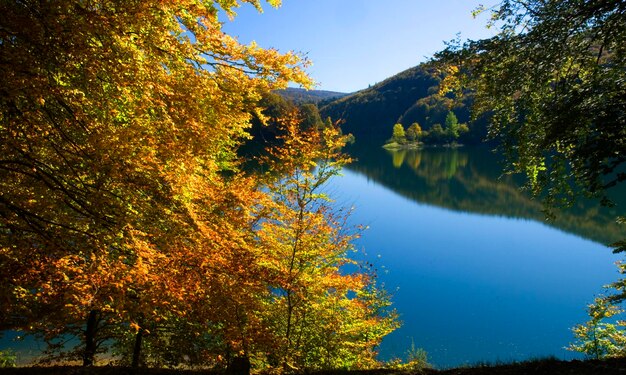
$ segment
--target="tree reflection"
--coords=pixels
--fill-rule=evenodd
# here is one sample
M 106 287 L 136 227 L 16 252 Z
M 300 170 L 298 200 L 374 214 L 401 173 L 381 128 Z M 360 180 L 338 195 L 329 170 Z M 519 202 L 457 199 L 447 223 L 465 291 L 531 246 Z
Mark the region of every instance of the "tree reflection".
M 502 168 L 499 157 L 486 148 L 433 148 L 401 150 L 386 150 L 377 145 L 360 144 L 358 142 L 348 151 L 358 160 L 347 168 L 364 175 L 398 194 L 419 202 L 459 211 L 528 219 L 546 223 L 560 229 L 603 244 L 614 242 L 624 237 L 623 228 L 615 222 L 614 218 L 620 215 L 624 215 L 626 203 L 626 191 L 613 192 L 617 206 L 612 208 L 601 207 L 594 201 L 579 201 L 570 209 L 558 212 L 556 221 L 547 222 L 540 201 L 531 199 L 530 195 L 519 189 L 523 181 L 508 175 L 502 176 Z

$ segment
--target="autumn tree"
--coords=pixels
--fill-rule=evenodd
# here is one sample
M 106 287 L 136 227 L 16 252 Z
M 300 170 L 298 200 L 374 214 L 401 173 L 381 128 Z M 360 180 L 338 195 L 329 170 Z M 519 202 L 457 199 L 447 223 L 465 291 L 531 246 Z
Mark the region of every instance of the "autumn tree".
M 342 143 L 335 127 L 299 133 L 299 116 L 292 114 L 270 174 L 262 175 L 241 172 L 236 150 L 246 137 L 252 115 L 266 122 L 260 99 L 291 81 L 309 85 L 298 56 L 241 44 L 221 31 L 220 15 L 235 16 L 234 9 L 243 2 L 261 8 L 258 0 L 135 2 L 131 1 L 85 2 L 67 0 L 54 2 L 25 1 L 0 3 L 0 91 L 0 270 L 1 326 L 43 335 L 55 359 L 79 360 L 90 366 L 111 343 L 121 362 L 129 365 L 172 366 L 180 364 L 226 367 L 243 357 L 287 367 L 356 366 L 373 363 L 376 343 L 396 326 L 393 317 L 384 314 L 386 299 L 366 273 L 343 274 L 340 269 L 346 262 L 351 239 L 314 190 L 335 172 L 343 159 L 333 159 Z M 78 347 L 69 349 L 61 340 L 76 335 Z M 277 359 L 267 358 L 267 353 L 277 353 Z
M 406 142 L 406 134 L 403 125 L 398 123 L 393 126 L 392 137 L 392 141 L 394 141 L 401 144 Z
M 264 218 L 258 233 L 267 273 L 274 276 L 269 285 L 267 320 L 272 322 L 273 330 L 277 335 L 273 354 L 267 361 L 288 371 L 333 368 L 364 368 L 376 366 L 375 349 L 383 337 L 397 327 L 395 315 L 387 311 L 388 299 L 376 286 L 373 275 L 363 272 L 346 273 L 343 266 L 356 263 L 348 258 L 352 248 L 351 241 L 357 235 L 346 233 L 346 214 L 335 210 L 324 190 L 325 183 L 339 172 L 341 166 L 349 160 L 339 152 L 347 140 L 334 125 L 319 131 L 313 128 L 299 135 L 296 123 L 285 123 L 287 131 L 283 146 L 273 150 L 272 174 L 280 171 L 269 188 L 276 204 Z
M 407 138 L 412 142 L 414 142 L 418 140 L 422 135 L 422 130 L 419 124 L 417 123 L 412 123 L 407 130 L 406 133 Z
M 238 221 L 226 221 L 242 213 L 250 200 L 244 189 L 242 196 L 222 195 L 233 183 L 224 171 L 236 171 L 235 152 L 262 92 L 285 86 L 289 80 L 309 84 L 296 56 L 240 43 L 220 30 L 219 7 L 232 17 L 237 1 L 127 2 L 88 2 L 68 1 L 55 2 L 20 1 L 0 3 L 0 51 L 2 70 L 0 108 L 0 266 L 3 327 L 45 331 L 46 336 L 62 335 L 68 327 L 80 327 L 85 343 L 83 363 L 93 364 L 99 321 L 122 323 L 140 332 L 148 322 L 158 323 L 164 317 L 185 315 L 189 302 L 199 301 L 215 306 L 219 300 L 215 295 L 193 294 L 210 286 L 184 288 L 187 273 L 198 272 L 188 266 L 194 258 L 206 274 L 196 278 L 221 286 L 221 293 L 234 293 L 233 300 L 245 300 L 246 288 L 236 287 L 238 281 L 222 284 L 216 269 L 233 277 L 243 274 L 226 270 L 245 260 Z M 206 313 L 223 316 L 225 311 L 211 310 Z M 259 0 L 242 1 L 260 7 Z

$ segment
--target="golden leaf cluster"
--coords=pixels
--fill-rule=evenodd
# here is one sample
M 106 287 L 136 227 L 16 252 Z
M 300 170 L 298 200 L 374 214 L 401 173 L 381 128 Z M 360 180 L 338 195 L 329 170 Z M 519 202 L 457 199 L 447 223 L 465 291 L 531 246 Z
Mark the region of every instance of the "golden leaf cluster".
M 196 364 L 221 366 L 226 358 L 241 355 L 261 362 L 262 366 L 310 368 L 346 364 L 359 366 L 358 358 L 374 359 L 373 348 L 394 325 L 393 320 L 370 313 L 374 299 L 364 296 L 374 282 L 364 275 L 340 273 L 341 266 L 349 262 L 350 236 L 345 235 L 318 187 L 347 160 L 338 153 L 344 141 L 333 128 L 302 135 L 295 120 L 285 120 L 285 138 L 271 153 L 270 175 L 241 172 L 237 149 L 246 138 L 252 114 L 261 112 L 258 103 L 262 94 L 294 82 L 307 86 L 312 83 L 303 70 L 307 63 L 294 54 L 242 44 L 221 30 L 220 14 L 232 17 L 242 2 L 261 8 L 259 0 L 182 0 L 140 1 L 132 0 L 4 1 L 0 5 L 0 92 L 0 275 L 1 320 L 4 327 L 42 333 L 48 341 L 73 334 L 86 341 L 72 356 L 92 362 L 98 346 L 113 342 L 121 361 L 139 355 L 129 340 L 148 340 L 142 362 L 155 365 Z M 335 345 L 321 353 L 321 344 Z

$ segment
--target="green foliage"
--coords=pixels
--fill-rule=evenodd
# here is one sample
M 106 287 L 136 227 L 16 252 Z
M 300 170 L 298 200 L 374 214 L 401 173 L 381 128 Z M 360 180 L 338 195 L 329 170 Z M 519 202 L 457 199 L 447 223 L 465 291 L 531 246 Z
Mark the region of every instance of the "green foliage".
M 16 362 L 17 358 L 16 353 L 9 349 L 5 349 L 0 351 L 0 368 L 5 368 L 16 367 Z
M 460 133 L 458 120 L 454 112 L 451 111 L 450 110 L 446 116 L 445 123 L 445 127 L 447 132 L 453 140 L 456 140 L 459 136 L 459 131 Z
M 443 128 L 441 124 L 438 123 L 433 125 L 429 131 L 424 135 L 424 142 L 430 144 L 439 144 L 447 142 L 446 132 Z
M 386 362 L 385 367 L 390 369 L 415 372 L 419 373 L 427 369 L 431 369 L 432 367 L 428 360 L 428 354 L 424 349 L 416 347 L 412 339 L 411 346 L 406 353 L 406 359 L 404 360 L 397 358 L 391 360 Z
M 287 100 L 280 95 L 271 92 L 269 93 L 265 93 L 262 98 L 260 104 L 263 109 L 263 115 L 267 117 L 267 121 L 271 124 L 296 109 L 296 106 L 291 102 Z
M 300 127 L 305 130 L 310 129 L 320 129 L 324 127 L 324 123 L 321 118 L 317 105 L 309 103 L 299 105 L 299 111 L 301 119 Z
M 625 164 L 626 160 L 626 95 L 624 90 L 626 79 L 626 3 L 619 0 L 597 1 L 564 0 L 560 1 L 523 0 L 504 0 L 492 9 L 491 24 L 500 26 L 499 34 L 488 40 L 467 42 L 463 47 L 454 44 L 438 56 L 449 74 L 442 87 L 460 92 L 470 89 L 475 96 L 474 114 L 491 114 L 490 136 L 499 140 L 508 159 L 508 171 L 527 175 L 527 188 L 536 196 L 541 196 L 547 208 L 571 205 L 580 194 L 601 199 L 601 203 L 610 204 L 606 190 L 626 180 Z M 610 319 L 621 311 L 616 304 L 626 299 L 626 280 L 621 279 L 611 285 L 619 294 L 598 298 L 589 308 L 590 321 L 573 329 L 579 342 L 569 348 L 596 358 L 625 355 L 625 322 Z M 626 250 L 626 240 L 612 244 L 616 252 Z M 624 266 L 620 264 L 620 273 L 625 273 Z
M 446 65 L 451 78 L 443 87 L 456 89 L 457 93 L 470 89 L 475 96 L 474 114 L 491 114 L 490 136 L 500 140 L 509 159 L 510 172 L 527 174 L 529 188 L 537 195 L 543 192 L 548 205 L 569 205 L 580 190 L 587 195 L 605 198 L 605 190 L 626 179 L 623 167 L 626 160 L 626 96 L 623 91 L 626 80 L 626 4 L 619 0 L 597 1 L 565 0 L 561 1 L 519 0 L 504 0 L 492 9 L 492 24 L 500 27 L 500 33 L 491 39 L 469 42 L 463 46 L 452 46 L 438 56 Z
M 622 278 L 604 287 L 613 291 L 613 293 L 609 295 L 597 297 L 594 302 L 588 306 L 588 313 L 590 320 L 573 328 L 574 334 L 578 342 L 572 345 L 567 349 L 584 353 L 591 358 L 623 357 L 626 356 L 626 321 L 614 318 L 625 312 L 620 306 L 626 298 L 626 279 Z M 618 262 L 619 273 L 622 275 L 626 274 L 626 264 L 622 262 Z M 620 218 L 620 225 L 624 224 Z
M 577 343 L 569 345 L 568 350 L 584 353 L 588 358 L 599 359 L 614 357 L 622 357 L 626 355 L 626 322 L 622 321 L 614 321 L 610 323 L 605 321 L 625 311 L 617 306 L 607 297 L 602 296 L 595 299 L 594 303 L 588 306 L 588 313 L 590 320 L 584 324 L 578 325 L 572 329 L 577 340 Z
M 470 131 L 467 124 L 460 124 L 454 112 L 448 111 L 445 120 L 445 127 L 438 123 L 433 124 L 429 131 L 422 131 L 419 125 L 415 124 L 418 127 L 410 130 L 411 135 L 407 129 L 407 133 L 410 139 L 422 139 L 424 143 L 438 145 L 440 144 L 455 145 L 457 141 L 462 136 Z
M 470 122 L 470 107 L 472 100 L 471 96 L 458 96 L 451 93 L 441 96 L 439 86 L 444 75 L 431 64 L 421 64 L 389 78 L 382 82 L 371 87 L 327 103 L 320 103 L 320 112 L 324 115 L 343 120 L 342 126 L 344 130 L 353 134 L 359 139 L 381 142 L 387 137 L 389 126 L 396 123 L 412 124 L 418 122 L 423 130 L 427 130 L 437 123 L 445 123 L 445 118 L 449 111 L 453 111 L 461 123 L 468 123 L 467 132 L 460 134 L 459 141 L 464 144 L 480 144 L 485 138 L 487 121 L 482 117 Z
M 388 136 L 388 128 L 395 123 L 411 124 L 415 122 L 419 123 L 424 130 L 429 129 L 434 123 L 443 123 L 448 110 L 454 109 L 461 122 L 467 122 L 469 118 L 469 107 L 470 99 L 456 100 L 453 95 L 445 96 L 439 95 L 439 84 L 441 80 L 441 76 L 438 71 L 425 63 L 399 73 L 373 86 L 325 104 L 320 103 L 321 115 L 343 120 L 342 127 L 345 131 L 354 134 L 358 139 L 378 141 L 382 143 Z M 486 132 L 484 122 L 471 125 L 472 132 L 466 136 L 467 140 L 461 139 L 463 143 L 480 143 Z
M 259 153 L 261 148 L 269 145 L 278 143 L 279 139 L 282 135 L 281 131 L 282 127 L 281 122 L 287 117 L 295 115 L 301 120 L 300 124 L 300 128 L 304 130 L 313 129 L 321 129 L 334 126 L 330 116 L 324 122 L 320 115 L 317 105 L 312 103 L 306 103 L 298 105 L 291 101 L 291 97 L 280 95 L 274 92 L 264 93 L 260 103 L 263 109 L 260 114 L 256 114 L 251 121 L 252 127 L 248 132 L 252 137 L 243 148 L 240 153 L 244 155 Z
M 429 368 L 433 368 L 432 367 L 428 360 L 428 354 L 424 349 L 420 348 L 416 348 L 414 343 L 412 340 L 411 347 L 407 352 L 407 358 L 406 363 L 401 368 L 414 371 L 417 370 L 421 370 Z
M 331 117 L 328 116 L 324 122 L 324 128 L 329 128 L 333 126 L 333 123 Z M 339 129 L 341 130 L 340 127 Z

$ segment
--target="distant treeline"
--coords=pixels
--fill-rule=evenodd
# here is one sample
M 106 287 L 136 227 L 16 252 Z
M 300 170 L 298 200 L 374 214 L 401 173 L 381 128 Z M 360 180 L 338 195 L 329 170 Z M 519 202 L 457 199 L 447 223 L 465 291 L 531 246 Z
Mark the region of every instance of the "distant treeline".
M 284 89 L 278 90 L 274 92 L 296 104 L 312 103 L 317 104 L 321 102 L 330 102 L 339 98 L 346 96 L 350 94 L 323 90 L 308 90 L 300 88 L 288 88 Z
M 472 119 L 470 112 L 472 101 L 472 94 L 465 95 L 460 99 L 452 93 L 442 95 L 439 88 L 444 76 L 428 64 L 421 64 L 391 77 L 366 89 L 350 94 L 316 90 L 307 90 L 292 88 L 276 91 L 263 98 L 262 105 L 265 109 L 264 114 L 268 117 L 267 126 L 261 126 L 258 117 L 253 120 L 252 134 L 257 138 L 265 141 L 273 139 L 276 135 L 272 123 L 291 111 L 299 111 L 305 127 L 320 127 L 329 122 L 339 122 L 344 133 L 353 134 L 357 140 L 372 141 L 383 143 L 391 137 L 395 124 L 401 124 L 406 130 L 413 124 L 418 124 L 424 136 L 420 139 L 425 143 L 447 143 L 446 125 L 451 113 L 465 127 L 453 141 L 463 144 L 472 145 L 484 142 L 487 135 L 487 118 Z
M 483 118 L 472 120 L 470 114 L 471 94 L 459 99 L 452 94 L 440 95 L 438 88 L 444 76 L 425 64 L 423 64 L 404 71 L 364 90 L 334 100 L 318 102 L 322 118 L 330 117 L 334 120 L 341 120 L 344 133 L 351 133 L 359 140 L 363 139 L 385 141 L 391 135 L 394 124 L 399 123 L 407 128 L 414 123 L 418 123 L 423 131 L 427 132 L 444 126 L 448 113 L 453 112 L 459 122 L 467 124 L 468 131 L 460 135 L 458 142 L 464 144 L 479 144 L 487 137 L 487 121 Z

